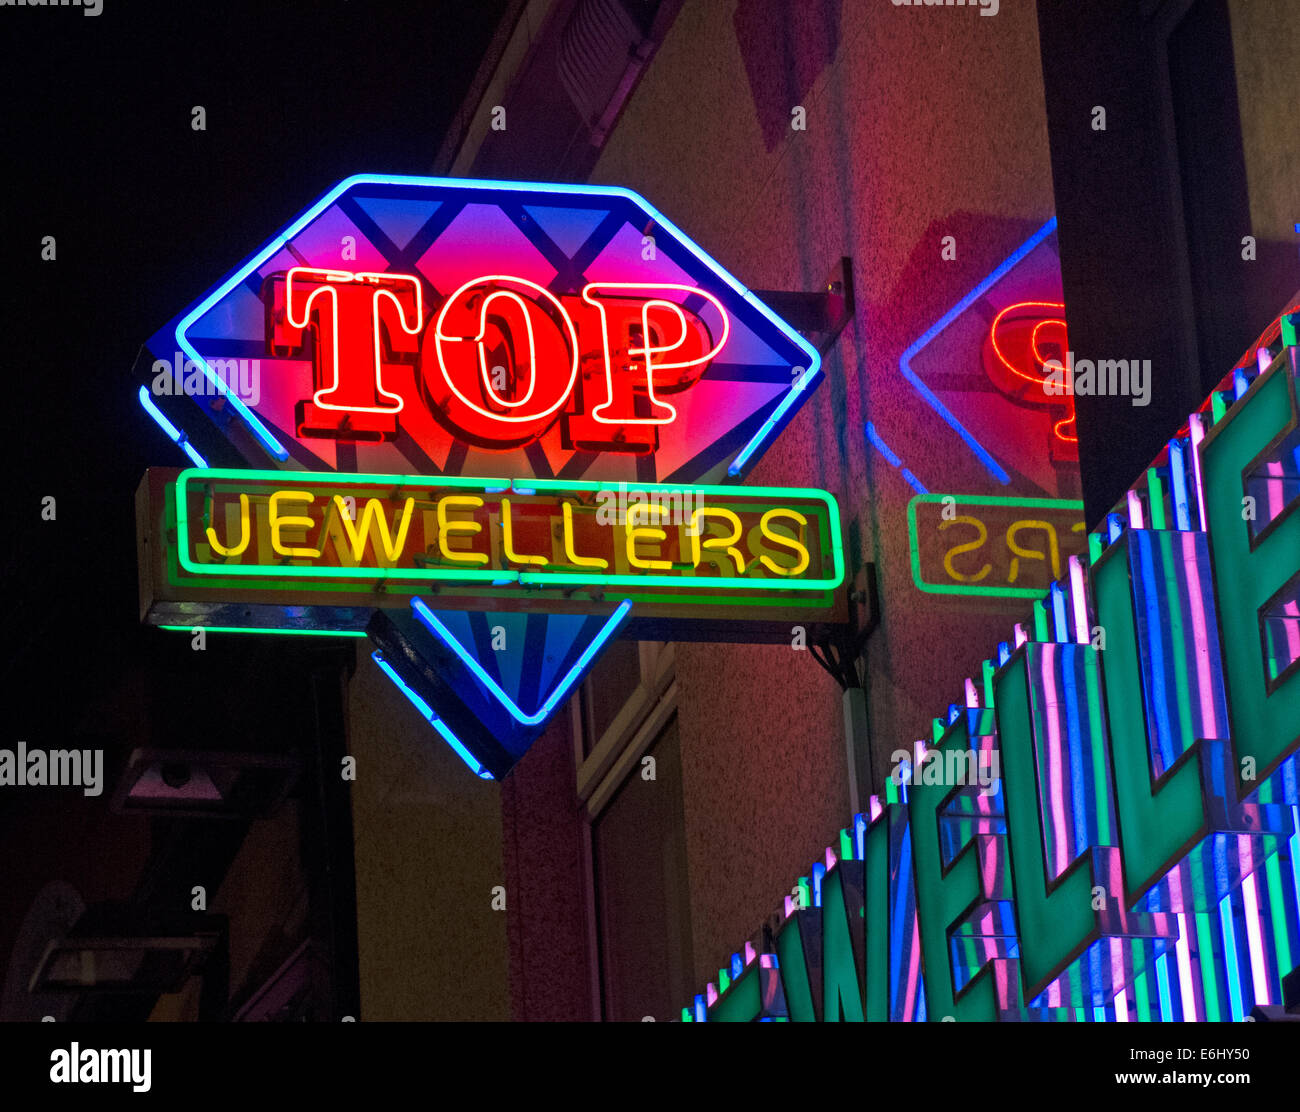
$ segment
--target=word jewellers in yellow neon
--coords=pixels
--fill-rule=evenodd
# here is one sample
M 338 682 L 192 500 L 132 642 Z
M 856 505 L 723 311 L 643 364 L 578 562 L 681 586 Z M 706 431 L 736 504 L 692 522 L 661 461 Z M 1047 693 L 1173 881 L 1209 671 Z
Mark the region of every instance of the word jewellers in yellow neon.
M 842 583 L 844 574 L 838 511 L 832 496 L 817 490 L 647 485 L 624 495 L 625 512 L 609 513 L 606 485 L 590 482 L 325 474 L 190 469 L 177 478 L 175 493 L 179 559 L 186 572 L 220 576 L 446 580 L 562 586 L 596 584 L 825 591 Z

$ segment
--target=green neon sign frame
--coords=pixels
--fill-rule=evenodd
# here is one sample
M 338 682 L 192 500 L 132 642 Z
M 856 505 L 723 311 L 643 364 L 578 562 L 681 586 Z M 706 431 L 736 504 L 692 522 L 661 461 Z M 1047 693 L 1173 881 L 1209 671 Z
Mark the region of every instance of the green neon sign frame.
M 845 569 L 838 506 L 831 494 L 816 489 L 637 483 L 623 485 L 630 491 L 704 494 L 724 500 L 770 497 L 775 500 L 797 498 L 820 501 L 826 510 L 825 521 L 818 519 L 823 552 L 829 550 L 834 569 L 831 577 L 793 580 L 738 577 L 693 577 L 654 575 L 524 572 L 487 569 L 306 567 L 283 564 L 270 565 L 198 564 L 189 557 L 190 527 L 187 495 L 190 482 L 274 482 L 288 489 L 297 481 L 304 484 L 387 486 L 435 490 L 441 487 L 497 494 L 513 493 L 524 496 L 541 492 L 611 491 L 616 485 L 608 482 L 460 477 L 333 473 L 328 475 L 267 470 L 189 468 L 178 474 L 175 485 L 178 560 L 185 571 L 196 576 L 237 576 L 243 578 L 347 579 L 373 582 L 378 579 L 413 580 L 419 582 L 477 582 L 502 586 L 545 587 L 589 586 L 602 587 L 674 587 L 713 592 L 719 590 L 820 592 L 833 590 L 844 582 Z
M 357 638 L 362 638 L 368 636 L 364 631 L 352 630 L 326 630 L 256 627 L 211 626 L 199 623 L 191 625 L 165 624 L 156 627 L 165 630 L 191 633 L 200 629 L 207 633 L 226 633 L 283 636 L 307 636 Z
M 945 584 L 936 584 L 925 580 L 921 570 L 916 506 L 920 503 L 941 503 L 950 497 L 960 504 L 980 506 L 1046 508 L 1060 511 L 1077 510 L 1082 518 L 1084 504 L 1081 500 L 1053 499 L 1006 496 L 962 495 L 928 493 L 914 496 L 908 503 L 908 527 L 911 571 L 914 585 L 924 593 L 949 595 L 1039 599 L 1043 597 L 1045 589 L 1041 586 L 1024 588 Z

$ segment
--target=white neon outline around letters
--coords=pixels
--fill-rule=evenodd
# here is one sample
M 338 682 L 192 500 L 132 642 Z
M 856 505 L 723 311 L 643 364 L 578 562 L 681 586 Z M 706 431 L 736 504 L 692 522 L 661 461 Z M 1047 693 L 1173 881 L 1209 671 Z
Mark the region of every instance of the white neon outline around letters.
M 584 287 L 581 295 L 583 300 L 597 308 L 601 315 L 607 394 L 607 400 L 592 409 L 591 417 L 599 423 L 612 425 L 633 424 L 670 424 L 678 418 L 675 406 L 656 397 L 653 384 L 653 371 L 656 366 L 660 369 L 682 369 L 711 361 L 727 343 L 730 328 L 728 314 L 717 297 L 697 287 L 682 284 L 666 283 L 591 282 Z M 702 296 L 718 310 L 722 321 L 722 337 L 708 353 L 696 360 L 653 364 L 652 356 L 655 351 L 671 351 L 685 343 L 688 330 L 684 313 L 678 304 L 662 299 L 651 299 L 644 302 L 642 308 L 642 324 L 645 348 L 628 348 L 628 355 L 642 355 L 648 396 L 652 406 L 667 409 L 670 415 L 663 418 L 644 418 L 628 417 L 612 419 L 601 416 L 601 411 L 609 409 L 615 401 L 610 356 L 611 339 L 605 307 L 589 295 L 592 289 L 676 290 Z M 682 336 L 672 347 L 659 349 L 650 345 L 649 309 L 653 306 L 663 306 L 675 312 L 682 325 Z

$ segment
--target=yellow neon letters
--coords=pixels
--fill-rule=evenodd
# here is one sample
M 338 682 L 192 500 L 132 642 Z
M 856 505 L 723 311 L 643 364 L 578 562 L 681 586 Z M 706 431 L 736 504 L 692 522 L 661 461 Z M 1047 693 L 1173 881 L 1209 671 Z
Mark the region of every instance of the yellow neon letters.
M 517 564 L 524 564 L 547 565 L 548 557 L 539 555 L 519 554 L 515 552 L 513 544 L 513 531 L 510 500 L 503 497 L 501 501 L 501 510 L 503 534 L 503 547 L 506 558 L 509 562 Z
M 798 554 L 798 561 L 793 567 L 787 568 L 776 563 L 765 554 L 759 556 L 762 565 L 775 574 L 783 576 L 797 576 L 807 569 L 810 561 L 809 551 L 798 538 L 773 531 L 769 524 L 773 518 L 789 518 L 802 527 L 806 527 L 808 523 L 806 517 L 793 509 L 773 508 L 764 513 L 760 521 L 760 530 L 764 539 L 788 548 Z
M 310 491 L 275 491 L 269 498 L 269 512 L 272 546 L 275 553 L 282 556 L 293 558 L 318 558 L 322 553 L 312 548 L 291 548 L 282 544 L 280 532 L 283 527 L 288 526 L 312 527 L 315 523 L 312 518 L 299 515 L 280 515 L 279 505 L 280 501 L 301 501 L 310 505 L 316 498 Z
M 563 522 L 564 554 L 567 561 L 575 566 L 605 569 L 609 567 L 608 561 L 598 557 L 588 557 L 577 554 L 574 548 L 573 509 L 571 503 L 566 501 L 562 504 Z
M 468 509 L 478 509 L 483 507 L 484 503 L 481 497 L 469 495 L 454 495 L 442 498 L 438 503 L 437 516 L 439 531 L 438 543 L 442 556 L 449 561 L 461 563 L 486 564 L 490 562 L 488 555 L 483 553 L 451 550 L 447 543 L 448 535 L 475 535 L 482 531 L 482 524 L 476 521 L 450 521 L 447 516 L 448 509 L 460 507 Z
M 234 548 L 225 548 L 218 539 L 211 525 L 206 528 L 206 534 L 212 550 L 223 557 L 239 556 L 248 548 L 251 536 L 249 505 L 249 496 L 243 492 L 239 495 L 240 517 L 240 541 Z
M 693 567 L 698 568 L 704 548 L 722 551 L 734 561 L 736 577 L 744 574 L 745 562 L 739 549 L 733 546 L 741 538 L 742 526 L 740 518 L 733 511 L 720 507 L 699 507 L 692 512 L 688 533 L 690 538 Z M 709 517 L 724 519 L 731 527 L 731 533 L 724 537 L 703 536 L 704 520 Z
M 637 504 L 629 507 L 627 513 L 626 540 L 626 553 L 629 564 L 633 567 L 648 569 L 671 569 L 672 565 L 671 561 L 665 560 L 641 559 L 637 554 L 636 545 L 641 538 L 662 542 L 668 538 L 665 530 L 652 526 L 636 526 L 635 520 L 639 512 L 644 512 L 648 517 L 651 513 L 657 516 L 668 512 L 666 507 L 655 504 Z
M 278 489 L 268 483 L 260 489 L 194 492 L 191 513 L 207 515 L 192 535 L 198 562 L 281 565 L 286 561 L 317 561 L 324 577 L 345 568 L 362 578 L 366 568 L 419 571 L 434 565 L 551 573 L 581 573 L 577 582 L 598 582 L 603 574 L 666 573 L 687 582 L 722 578 L 738 588 L 744 580 L 793 580 L 824 566 L 824 537 L 814 519 L 790 505 L 751 504 L 742 496 L 721 505 L 684 504 L 685 513 L 656 501 L 628 504 L 622 517 L 593 513 L 588 503 L 542 491 L 423 493 L 410 487 L 385 490 L 377 482 L 351 496 L 334 484 L 313 491 L 300 479 L 301 489 Z M 954 553 L 979 547 L 970 543 Z

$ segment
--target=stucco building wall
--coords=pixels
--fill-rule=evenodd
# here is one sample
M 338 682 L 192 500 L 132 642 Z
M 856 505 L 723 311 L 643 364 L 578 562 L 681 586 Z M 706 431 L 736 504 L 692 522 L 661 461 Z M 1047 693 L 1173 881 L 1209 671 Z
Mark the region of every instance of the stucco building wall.
M 826 379 L 748 477 L 751 484 L 822 486 L 840 500 L 849 548 L 878 567 L 883 621 L 870 643 L 869 712 L 876 777 L 887 771 L 890 751 L 929 735 L 929 722 L 961 694 L 962 682 L 1026 611 L 1024 604 L 962 605 L 918 593 L 909 574 L 906 505 L 913 491 L 864 440 L 867 419 L 935 491 L 970 492 L 988 485 L 972 461 L 939 446 L 935 417 L 902 382 L 897 363 L 903 350 L 1052 214 L 1052 190 L 1034 5 L 1006 2 L 992 19 L 965 8 L 897 8 L 886 2 L 689 1 L 681 11 L 603 151 L 591 180 L 637 188 L 751 288 L 816 290 L 840 255 L 852 256 L 857 314 L 826 363 Z M 696 979 L 702 985 L 774 907 L 851 816 L 839 689 L 807 653 L 782 646 L 679 645 L 678 684 Z M 956 237 L 956 261 L 941 260 L 941 238 Z M 791 127 L 801 106 L 807 128 Z

